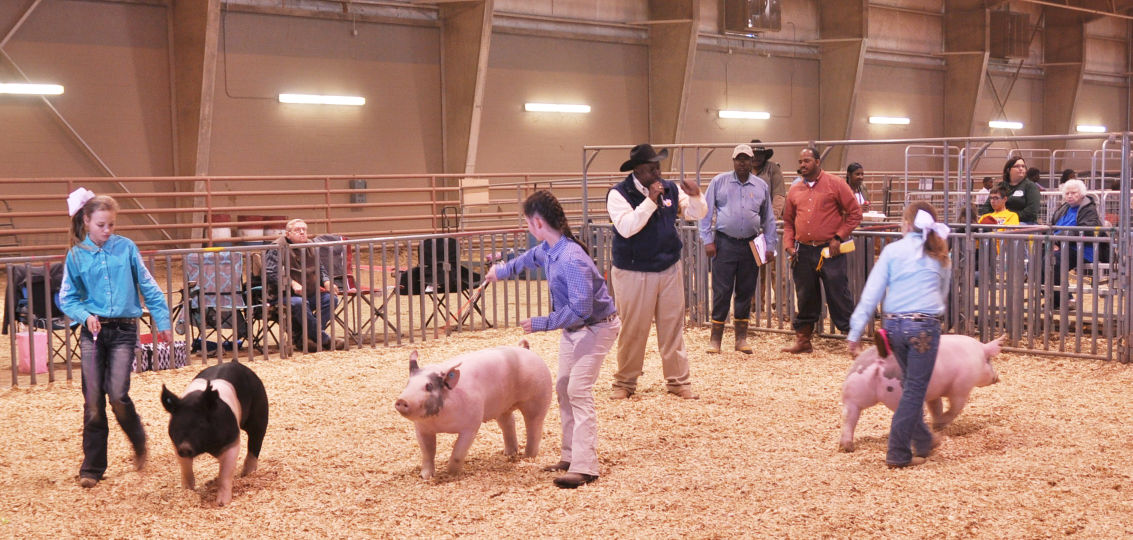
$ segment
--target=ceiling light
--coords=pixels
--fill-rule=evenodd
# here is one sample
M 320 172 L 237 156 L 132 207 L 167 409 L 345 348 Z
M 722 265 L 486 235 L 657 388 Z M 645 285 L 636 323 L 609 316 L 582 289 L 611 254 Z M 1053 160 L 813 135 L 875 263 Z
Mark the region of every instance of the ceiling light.
M 359 106 L 364 105 L 366 101 L 364 97 L 352 96 L 317 95 L 305 94 L 288 94 L 284 93 L 279 95 L 279 102 L 284 103 L 308 104 L 344 105 Z
M 719 118 L 738 119 L 759 119 L 763 120 L 770 119 L 770 113 L 762 111 L 723 110 L 718 111 Z
M 1023 128 L 1023 123 L 1014 121 L 999 121 L 993 120 L 988 122 L 988 126 L 992 128 L 997 128 L 1017 130 Z
M 871 116 L 870 116 L 868 120 L 870 124 L 895 125 L 906 125 L 910 124 L 910 119 L 906 117 Z
M 549 112 L 572 113 L 582 114 L 589 113 L 591 109 L 590 105 L 576 104 L 563 104 L 541 103 L 525 103 L 524 108 L 526 112 Z
M 64 91 L 64 87 L 56 84 L 9 83 L 0 83 L 0 94 L 46 95 L 61 95 Z
M 1083 133 L 1105 133 L 1107 130 L 1106 126 L 1102 125 L 1084 125 L 1080 124 L 1076 126 L 1076 131 Z

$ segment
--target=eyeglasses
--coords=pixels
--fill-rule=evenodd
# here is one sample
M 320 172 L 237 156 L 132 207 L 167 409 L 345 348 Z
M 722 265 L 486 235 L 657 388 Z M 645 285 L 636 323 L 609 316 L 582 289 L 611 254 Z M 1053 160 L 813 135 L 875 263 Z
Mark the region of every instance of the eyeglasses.
M 998 196 L 989 196 L 988 200 L 1004 200 L 1004 197 Z

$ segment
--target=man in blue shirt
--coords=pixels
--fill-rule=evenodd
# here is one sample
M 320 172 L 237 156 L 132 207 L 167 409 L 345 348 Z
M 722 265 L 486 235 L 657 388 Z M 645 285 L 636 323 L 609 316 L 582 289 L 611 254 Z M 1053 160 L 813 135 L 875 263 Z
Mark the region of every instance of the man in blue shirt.
M 714 176 L 705 195 L 709 213 L 700 221 L 700 234 L 708 257 L 712 258 L 712 291 L 711 342 L 708 352 L 719 353 L 730 301 L 734 298 L 735 350 L 748 354 L 753 353 L 746 341 L 753 296 L 755 292 L 759 269 L 749 243 L 762 233 L 765 241 L 767 260 L 772 260 L 777 240 L 775 219 L 769 185 L 765 181 L 752 173 L 754 152 L 748 144 L 740 144 L 734 148 L 732 155 L 734 170 Z

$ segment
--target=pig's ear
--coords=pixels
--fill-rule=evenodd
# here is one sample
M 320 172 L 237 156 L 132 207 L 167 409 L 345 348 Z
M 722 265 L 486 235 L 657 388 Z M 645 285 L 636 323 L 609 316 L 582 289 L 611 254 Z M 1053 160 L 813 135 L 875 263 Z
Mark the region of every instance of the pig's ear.
M 525 338 L 521 338 L 520 342 L 518 344 L 519 347 L 521 347 L 525 349 L 530 349 L 530 345 L 527 339 Z
M 418 354 L 417 350 L 411 351 L 409 363 L 410 375 L 415 374 L 420 369 L 418 363 Z
M 176 412 L 180 402 L 179 398 L 167 389 L 163 383 L 161 395 L 161 401 L 165 409 L 171 414 Z
M 461 364 L 458 363 L 447 372 L 445 374 L 443 378 L 443 384 L 447 389 L 452 390 L 457 384 L 460 378 L 460 372 L 458 368 Z

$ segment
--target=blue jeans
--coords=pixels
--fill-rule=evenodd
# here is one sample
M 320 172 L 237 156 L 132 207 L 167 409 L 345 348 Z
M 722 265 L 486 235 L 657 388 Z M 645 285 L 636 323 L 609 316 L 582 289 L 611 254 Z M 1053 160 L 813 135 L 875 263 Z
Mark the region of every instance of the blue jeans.
M 291 308 L 292 330 L 293 339 L 297 345 L 302 345 L 304 317 L 306 320 L 306 339 L 318 343 L 325 343 L 329 341 L 329 336 L 324 331 L 334 317 L 334 310 L 337 305 L 337 297 L 332 295 L 328 292 L 321 291 L 317 300 L 313 294 L 305 299 L 300 296 L 293 296 L 289 298 Z M 321 305 L 322 324 L 320 325 L 317 316 Z M 304 309 L 304 300 L 308 306 Z
M 137 455 L 146 452 L 146 437 L 141 420 L 129 395 L 130 378 L 137 340 L 137 324 L 118 324 L 104 323 L 96 341 L 84 324 L 80 337 L 82 389 L 84 397 L 84 414 L 83 443 L 84 459 L 80 469 L 80 476 L 101 479 L 107 467 L 107 452 L 108 422 L 106 414 L 106 400 L 107 396 L 117 421 L 129 439 Z
M 902 395 L 891 423 L 886 461 L 892 464 L 905 464 L 911 461 L 913 454 L 911 447 L 923 456 L 931 450 L 932 434 L 924 420 L 924 403 L 928 385 L 933 372 L 940 340 L 941 324 L 939 320 L 885 319 L 882 323 L 888 334 L 891 346 L 898 362 L 904 373 Z

